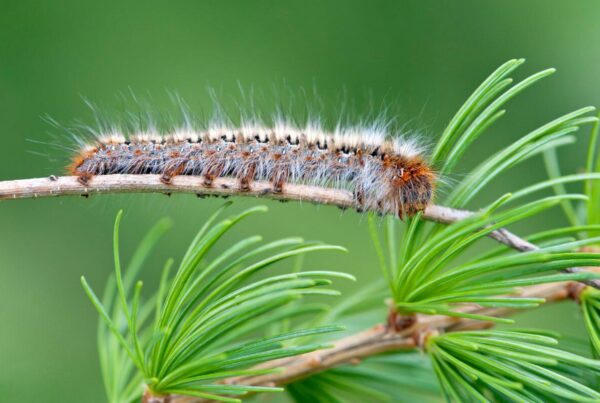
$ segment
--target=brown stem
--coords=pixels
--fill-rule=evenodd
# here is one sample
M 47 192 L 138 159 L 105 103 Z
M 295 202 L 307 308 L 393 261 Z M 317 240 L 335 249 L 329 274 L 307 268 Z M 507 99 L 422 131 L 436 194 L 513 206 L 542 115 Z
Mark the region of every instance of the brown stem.
M 181 398 L 182 397 L 177 397 L 170 395 L 160 395 L 154 394 L 149 390 L 147 389 L 146 388 L 142 397 L 142 403 L 171 403 L 175 400 L 180 400 Z

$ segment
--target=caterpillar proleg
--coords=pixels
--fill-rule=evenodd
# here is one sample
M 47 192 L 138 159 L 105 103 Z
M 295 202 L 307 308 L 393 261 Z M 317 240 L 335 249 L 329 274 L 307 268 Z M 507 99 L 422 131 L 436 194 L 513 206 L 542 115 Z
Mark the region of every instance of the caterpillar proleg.
M 116 131 L 99 135 L 91 142 L 82 146 L 73 158 L 68 170 L 85 185 L 97 175 L 128 174 L 158 174 L 166 185 L 177 175 L 189 175 L 202 177 L 205 186 L 211 186 L 215 178 L 226 177 L 235 178 L 240 194 L 249 191 L 254 181 L 269 181 L 272 185 L 272 191 L 284 195 L 286 183 L 304 184 L 350 190 L 354 196 L 356 210 L 374 210 L 403 217 L 424 210 L 433 197 L 436 177 L 417 143 L 413 140 L 402 137 L 391 137 L 380 129 L 366 126 L 346 128 L 328 132 L 313 124 L 303 128 L 287 123 L 277 123 L 270 127 L 258 125 L 235 127 L 224 125 L 213 126 L 203 131 L 187 128 L 160 135 L 148 131 L 126 136 Z

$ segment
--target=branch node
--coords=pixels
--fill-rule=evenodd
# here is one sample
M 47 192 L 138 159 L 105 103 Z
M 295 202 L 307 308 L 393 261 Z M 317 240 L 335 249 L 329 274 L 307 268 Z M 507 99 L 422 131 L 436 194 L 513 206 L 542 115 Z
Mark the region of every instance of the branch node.
M 578 303 L 580 303 L 580 298 L 581 294 L 586 287 L 584 284 L 576 282 L 569 282 L 566 287 L 567 293 L 567 297 Z
M 143 395 L 142 399 L 142 403 L 171 403 L 172 401 L 172 396 L 170 395 L 156 395 L 151 391 L 147 388 L 146 388 Z
M 316 356 L 312 356 L 309 361 L 309 365 L 314 368 L 317 368 L 321 366 L 322 362 L 320 358 Z
M 392 332 L 398 333 L 411 327 L 417 323 L 417 319 L 415 314 L 407 315 L 403 315 L 399 313 L 397 309 L 393 300 L 389 299 L 386 302 L 389 308 L 389 311 L 387 319 L 387 329 Z
M 417 347 L 422 350 L 425 350 L 428 341 L 430 337 L 434 337 L 440 335 L 440 330 L 428 327 L 421 329 L 417 330 L 413 335 L 413 339 Z

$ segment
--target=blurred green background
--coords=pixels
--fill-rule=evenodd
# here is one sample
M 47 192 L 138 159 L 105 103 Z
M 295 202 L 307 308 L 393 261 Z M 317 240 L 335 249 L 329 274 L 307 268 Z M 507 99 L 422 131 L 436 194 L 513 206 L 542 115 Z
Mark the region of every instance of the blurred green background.
M 559 72 L 511 102 L 507 116 L 478 142 L 464 160 L 464 170 L 489 153 L 552 118 L 584 105 L 600 105 L 600 2 L 594 1 L 325 1 L 176 1 L 0 0 L 0 180 L 61 174 L 64 162 L 50 147 L 28 141 L 54 142 L 49 133 L 58 133 L 41 118 L 47 114 L 62 123 L 92 120 L 81 96 L 110 107 L 119 107 L 118 93 L 150 94 L 154 106 L 170 108 L 168 91 L 179 93 L 192 107 L 201 110 L 211 103 L 206 87 L 215 87 L 225 96 L 236 96 L 238 84 L 269 92 L 275 84 L 285 82 L 286 92 L 316 88 L 327 112 L 335 109 L 341 93 L 354 102 L 357 111 L 367 110 L 370 101 L 394 103 L 393 114 L 431 143 L 471 91 L 499 64 L 513 57 L 525 57 L 528 61 L 518 74 L 522 76 L 547 67 L 557 67 Z M 100 291 L 111 269 L 111 230 L 117 209 L 126 209 L 122 229 L 122 246 L 125 257 L 155 220 L 168 215 L 175 223 L 145 274 L 152 279 L 167 256 L 179 257 L 199 225 L 223 201 L 189 196 L 127 195 L 1 202 L 0 207 L 0 401 L 103 402 L 104 398 L 96 354 L 96 315 L 78 283 L 82 273 Z M 318 262 L 327 268 L 345 270 L 359 276 L 358 288 L 379 275 L 363 215 L 304 204 L 266 202 L 271 212 L 242 225 L 237 237 L 260 232 L 267 239 L 291 234 L 348 246 L 349 255 L 320 254 Z M 575 337 L 584 337 L 581 322 L 574 304 L 548 307 L 522 318 L 521 325 L 546 326 Z M 545 176 L 540 159 L 525 163 L 488 189 L 475 205 Z M 566 171 L 573 172 L 583 167 L 587 129 L 576 145 L 561 149 L 560 156 Z M 525 231 L 563 224 L 563 214 L 557 213 L 521 225 L 515 229 Z M 242 198 L 233 207 L 237 209 L 264 201 Z

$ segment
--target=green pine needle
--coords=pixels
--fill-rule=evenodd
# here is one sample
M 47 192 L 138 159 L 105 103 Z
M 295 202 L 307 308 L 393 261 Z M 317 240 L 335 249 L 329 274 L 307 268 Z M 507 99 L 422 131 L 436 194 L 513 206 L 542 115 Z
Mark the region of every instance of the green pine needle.
M 576 355 L 553 347 L 557 343 L 556 339 L 524 331 L 486 331 L 468 332 L 449 333 L 431 337 L 427 340 L 426 347 L 441 385 L 448 400 L 455 402 L 486 402 L 491 400 L 526 401 L 577 401 L 586 402 L 600 400 L 600 392 L 585 386 L 583 379 L 586 373 L 600 373 L 600 362 Z M 569 373 L 565 371 L 566 366 L 577 368 L 579 373 Z
M 481 212 L 467 219 L 442 228 L 420 244 L 415 243 L 411 232 L 414 222 L 410 223 L 399 243 L 400 254 L 393 254 L 387 260 L 374 227 L 375 218 L 371 216 L 371 227 L 376 247 L 380 252 L 384 272 L 397 307 L 400 312 L 411 313 L 440 314 L 510 323 L 511 320 L 479 315 L 466 314 L 458 309 L 465 304 L 477 304 L 481 306 L 494 308 L 531 308 L 543 303 L 542 299 L 523 298 L 514 294 L 520 286 L 564 281 L 600 278 L 598 273 L 561 273 L 565 268 L 600 265 L 600 253 L 576 253 L 580 247 L 598 242 L 600 238 L 577 240 L 569 238 L 562 242 L 554 242 L 535 251 L 522 253 L 505 248 L 464 260 L 463 253 L 481 241 L 492 231 L 531 217 L 558 205 L 564 200 L 579 200 L 581 195 L 562 195 L 552 196 L 514 207 L 502 208 L 512 202 L 514 196 L 509 195 L 500 199 Z M 408 238 L 411 252 L 403 252 L 408 248 L 403 238 Z M 389 224 L 385 228 L 388 232 L 395 224 Z M 575 231 L 571 228 L 558 234 Z M 388 240 L 396 236 L 385 235 Z M 454 263 L 461 256 L 461 263 Z M 390 243 L 387 248 L 394 248 Z
M 580 295 L 580 302 L 584 320 L 592 346 L 596 357 L 600 357 L 600 290 L 595 289 L 587 286 Z
M 320 373 L 303 380 L 288 385 L 287 390 L 293 399 L 297 402 L 316 402 L 321 403 L 338 402 L 342 403 L 365 402 L 403 402 L 407 403 L 418 402 L 429 403 L 438 402 L 440 391 L 426 357 L 418 353 L 399 353 L 388 355 L 372 357 L 355 366 L 344 366 Z
M 236 396 L 251 393 L 280 391 L 280 388 L 227 385 L 218 382 L 224 378 L 274 372 L 250 368 L 263 362 L 305 353 L 326 347 L 328 343 L 301 342 L 320 335 L 341 331 L 343 327 L 327 325 L 305 327 L 260 338 L 256 336 L 256 323 L 274 323 L 290 318 L 280 314 L 303 315 L 324 311 L 321 305 L 316 311 L 313 305 L 295 303 L 308 295 L 339 295 L 338 291 L 325 288 L 336 278 L 355 280 L 351 275 L 324 270 L 306 271 L 269 277 L 249 283 L 252 276 L 269 268 L 275 263 L 313 252 L 346 250 L 337 246 L 304 242 L 297 238 L 283 239 L 256 247 L 261 237 L 252 237 L 242 240 L 212 259 L 208 254 L 219 239 L 242 220 L 266 209 L 260 206 L 218 222 L 217 217 L 221 209 L 207 221 L 191 244 L 174 276 L 169 276 L 172 259 L 165 264 L 158 292 L 145 298 L 142 294 L 142 282 L 136 278 L 152 248 L 169 225 L 163 220 L 144 238 L 126 271 L 122 273 L 119 250 L 119 229 L 122 211 L 117 216 L 114 232 L 114 251 L 115 273 L 101 302 L 82 276 L 82 286 L 100 316 L 99 337 L 100 360 L 108 398 L 112 402 L 128 401 L 141 395 L 143 382 L 155 394 L 178 394 L 222 401 L 240 401 Z

